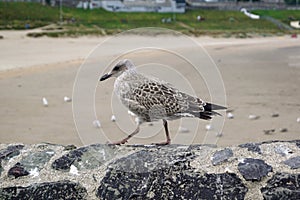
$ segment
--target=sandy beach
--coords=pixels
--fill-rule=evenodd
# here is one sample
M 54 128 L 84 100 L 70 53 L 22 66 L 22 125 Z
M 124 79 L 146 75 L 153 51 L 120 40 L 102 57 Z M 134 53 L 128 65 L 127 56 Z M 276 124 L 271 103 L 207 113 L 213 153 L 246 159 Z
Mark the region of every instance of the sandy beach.
M 46 142 L 51 143 L 83 145 L 89 143 L 104 143 L 121 139 L 134 128 L 134 120 L 128 115 L 120 117 L 116 115 L 117 122 L 111 122 L 111 115 L 115 113 L 116 109 L 125 109 L 113 103 L 112 99 L 113 79 L 97 85 L 95 96 L 96 115 L 101 123 L 101 129 L 94 127 L 92 121 L 86 123 L 86 130 L 78 132 L 73 120 L 72 102 L 64 102 L 64 96 L 72 97 L 74 83 L 78 70 L 96 46 L 107 39 L 106 37 L 54 38 L 28 38 L 25 31 L 0 31 L 0 33 L 4 38 L 0 40 L 0 93 L 0 114 L 1 118 L 0 131 L 0 143 L 37 143 Z M 241 39 L 234 39 L 202 37 L 193 39 L 200 43 L 219 69 L 226 91 L 226 104 L 233 115 L 233 119 L 226 118 L 226 113 L 222 113 L 225 118 L 224 128 L 220 131 L 211 131 L 211 136 L 216 138 L 215 142 L 220 146 L 232 145 L 250 142 L 259 142 L 269 140 L 291 140 L 300 138 L 300 124 L 296 121 L 300 116 L 300 54 L 300 39 L 283 36 L 276 37 Z M 173 143 L 188 144 L 192 143 L 202 144 L 207 136 L 205 126 L 210 123 L 191 118 L 190 121 L 199 122 L 196 134 L 192 131 L 185 133 L 178 131 L 181 122 L 176 121 L 170 122 L 170 129 Z M 164 132 L 161 123 L 155 123 L 154 126 L 143 125 L 141 135 L 130 140 L 129 144 L 148 144 L 164 140 Z M 175 70 L 193 83 L 197 81 L 193 71 L 189 68 L 182 68 L 181 63 L 170 60 L 170 66 L 173 65 Z M 192 85 L 197 95 L 205 100 L 210 98 L 204 83 L 196 88 Z M 118 54 L 118 44 L 113 44 L 107 47 L 103 54 L 110 56 Z M 147 59 L 166 61 L 168 59 L 158 53 L 148 53 Z M 181 48 L 190 55 L 196 57 L 197 53 L 188 47 L 179 45 L 173 49 Z M 88 134 L 94 130 L 105 133 L 105 138 Z M 139 63 L 145 58 L 135 54 L 132 59 Z M 167 36 L 155 36 L 163 42 L 168 42 Z M 42 97 L 46 97 L 49 103 L 48 107 L 43 106 Z M 255 115 L 260 117 L 254 120 L 249 119 L 249 115 Z M 148 41 L 147 36 L 142 36 L 139 41 Z M 126 124 L 129 118 L 132 122 L 125 127 L 121 124 Z M 168 72 L 164 69 L 160 72 L 168 76 Z M 222 137 L 215 137 L 217 133 L 222 132 Z M 103 73 L 102 68 L 99 72 L 99 76 Z M 272 130 L 266 134 L 265 130 Z M 191 138 L 189 134 L 195 134 Z M 176 81 L 171 83 L 176 85 Z

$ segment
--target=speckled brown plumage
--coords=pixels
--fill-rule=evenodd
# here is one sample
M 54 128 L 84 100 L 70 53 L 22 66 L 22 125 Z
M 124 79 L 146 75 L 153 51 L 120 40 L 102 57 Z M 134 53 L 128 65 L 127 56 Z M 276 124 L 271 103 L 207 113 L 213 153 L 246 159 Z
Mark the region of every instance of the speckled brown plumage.
M 167 120 L 172 120 L 184 117 L 196 117 L 207 120 L 212 118 L 213 115 L 218 115 L 218 113 L 212 110 L 226 109 L 225 107 L 207 103 L 197 97 L 195 97 L 180 91 L 170 84 L 152 77 L 137 72 L 133 64 L 128 60 L 122 60 L 115 66 L 109 74 L 102 75 L 101 81 L 113 76 L 117 77 L 114 86 L 114 90 L 121 101 L 126 107 L 138 117 L 139 124 L 145 122 L 150 122 L 159 120 L 163 120 L 167 136 L 169 142 L 167 127 Z M 132 135 L 132 134 L 126 138 L 119 143 L 125 143 Z M 139 131 L 135 130 L 134 134 Z

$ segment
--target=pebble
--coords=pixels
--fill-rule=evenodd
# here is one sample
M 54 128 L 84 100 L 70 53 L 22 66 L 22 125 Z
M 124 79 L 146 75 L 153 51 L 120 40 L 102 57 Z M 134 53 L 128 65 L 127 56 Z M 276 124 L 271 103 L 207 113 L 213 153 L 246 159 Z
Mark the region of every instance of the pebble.
M 222 137 L 223 136 L 223 132 L 217 132 L 216 135 L 216 137 Z
M 37 167 L 35 168 L 30 170 L 29 173 L 32 177 L 38 177 L 39 175 L 39 171 Z
M 66 96 L 64 98 L 64 102 L 71 102 L 72 100 L 72 99 Z
M 259 119 L 260 117 L 256 115 L 250 115 L 249 114 L 248 119 L 253 120 Z
M 274 133 L 275 131 L 275 129 L 270 129 L 268 130 L 263 130 L 264 134 L 268 135 Z
M 213 129 L 211 125 L 209 124 L 208 123 L 205 127 L 206 130 L 212 130 Z
M 48 102 L 46 98 L 44 96 L 42 99 L 43 106 L 48 107 Z
M 69 173 L 75 175 L 79 175 L 77 167 L 73 165 L 72 166 L 71 164 Z
M 116 119 L 115 115 L 112 115 L 111 117 L 111 121 L 114 122 L 116 121 Z
M 276 118 L 274 117 L 279 117 L 279 114 L 278 113 L 274 113 L 270 116 L 272 117 Z
M 234 115 L 230 112 L 227 113 L 227 118 L 229 119 L 233 119 L 234 117 Z
M 13 165 L 13 167 L 9 169 L 8 174 L 8 176 L 14 176 L 16 178 L 23 176 L 25 176 L 29 175 L 29 173 L 20 163 L 16 163 L 14 167 Z
M 281 127 L 280 132 L 288 132 L 288 129 L 286 128 L 282 128 Z
M 101 126 L 101 124 L 99 120 L 94 120 L 93 122 L 93 126 L 97 128 L 100 128 Z
M 299 123 L 300 123 L 300 117 L 298 117 L 296 121 Z

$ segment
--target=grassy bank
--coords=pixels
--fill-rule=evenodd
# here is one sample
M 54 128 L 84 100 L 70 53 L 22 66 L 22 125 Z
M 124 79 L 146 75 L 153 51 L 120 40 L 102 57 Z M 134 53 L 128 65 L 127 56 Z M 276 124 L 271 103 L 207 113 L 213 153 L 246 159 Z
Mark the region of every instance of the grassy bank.
M 35 33 L 31 36 L 49 35 L 47 36 L 57 37 L 65 35 L 72 36 L 91 34 L 99 35 L 110 34 L 130 29 L 141 27 L 159 27 L 173 29 L 187 34 L 200 35 L 220 35 L 229 36 L 232 34 L 246 36 L 250 34 L 283 34 L 287 31 L 280 30 L 273 24 L 264 20 L 253 20 L 249 18 L 242 13 L 237 11 L 196 10 L 192 11 L 188 11 L 184 14 L 160 13 L 118 13 L 108 12 L 102 9 L 86 10 L 63 7 L 63 23 L 59 25 L 60 29 L 54 28 L 49 28 L 42 33 Z M 0 29 L 25 29 L 26 23 L 31 28 L 35 28 L 52 24 L 59 24 L 60 19 L 59 8 L 57 7 L 42 6 L 41 4 L 33 3 L 10 3 L 0 2 Z M 300 13 L 296 11 L 265 11 L 257 10 L 256 13 L 263 15 L 269 15 L 287 24 L 290 17 L 296 18 L 300 19 Z M 205 18 L 205 21 L 198 22 L 196 19 L 198 15 Z M 163 23 L 162 19 L 173 19 L 168 23 Z
M 279 11 L 271 10 L 257 10 L 253 13 L 263 16 L 269 16 L 274 18 L 284 23 L 289 24 L 291 20 L 300 20 L 300 11 L 298 10 L 277 10 Z

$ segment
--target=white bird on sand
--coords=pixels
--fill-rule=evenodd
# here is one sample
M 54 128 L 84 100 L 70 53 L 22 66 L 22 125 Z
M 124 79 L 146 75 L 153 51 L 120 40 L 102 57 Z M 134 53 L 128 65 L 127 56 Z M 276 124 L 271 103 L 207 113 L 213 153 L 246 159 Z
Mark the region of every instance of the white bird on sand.
M 42 101 L 43 105 L 46 107 L 48 107 L 48 102 L 46 98 L 44 97 L 43 96 Z
M 164 142 L 157 144 L 162 145 L 170 144 L 171 139 L 169 134 L 167 120 L 172 120 L 184 117 L 197 117 L 201 119 L 208 120 L 212 118 L 213 115 L 221 115 L 213 110 L 227 109 L 225 107 L 209 103 L 207 103 L 199 98 L 190 95 L 180 91 L 170 84 L 152 77 L 147 76 L 138 72 L 137 71 L 133 63 L 129 60 L 125 59 L 118 62 L 110 72 L 103 75 L 100 79 L 101 82 L 111 77 L 116 77 L 114 85 L 114 90 L 118 97 L 125 106 L 138 117 L 139 121 L 136 129 L 132 133 L 122 140 L 112 144 L 125 144 L 128 140 L 139 132 L 140 126 L 143 122 L 150 122 L 162 120 L 164 127 L 167 140 Z

